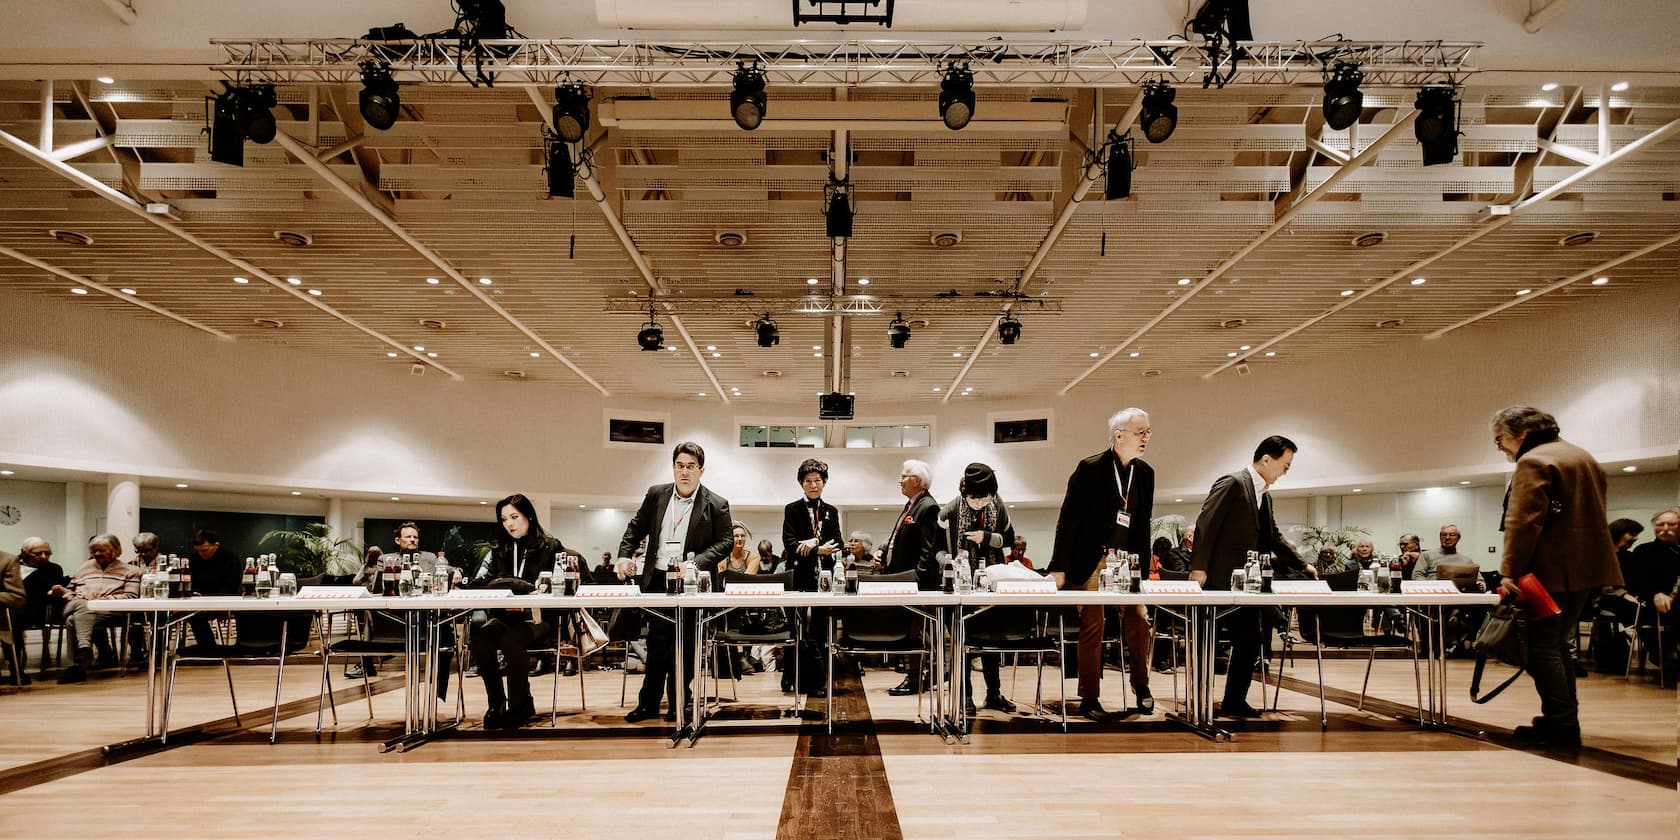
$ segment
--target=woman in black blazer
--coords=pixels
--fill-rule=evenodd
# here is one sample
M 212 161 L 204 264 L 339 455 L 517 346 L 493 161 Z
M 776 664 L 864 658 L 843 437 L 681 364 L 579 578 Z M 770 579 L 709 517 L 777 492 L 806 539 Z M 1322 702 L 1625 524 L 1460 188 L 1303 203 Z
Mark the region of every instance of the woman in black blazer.
M 533 644 L 550 642 L 557 631 L 552 617 L 534 623 L 526 610 L 490 610 L 476 615 L 469 631 L 473 660 L 485 685 L 489 704 L 484 719 L 485 728 L 517 728 L 536 714 L 529 684 L 529 649 Z M 472 585 L 479 588 L 505 588 L 521 595 L 532 591 L 540 573 L 552 569 L 556 555 L 566 550 L 559 539 L 543 531 L 532 503 L 524 494 L 514 494 L 497 502 L 498 523 L 495 542 Z M 506 664 L 505 690 L 498 651 Z

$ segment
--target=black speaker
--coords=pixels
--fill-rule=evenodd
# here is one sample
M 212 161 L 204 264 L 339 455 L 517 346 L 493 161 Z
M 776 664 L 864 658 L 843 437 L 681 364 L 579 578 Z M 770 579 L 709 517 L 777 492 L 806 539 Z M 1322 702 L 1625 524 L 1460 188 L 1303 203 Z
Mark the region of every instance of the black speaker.
M 855 396 L 836 392 L 819 395 L 819 407 L 818 418 L 824 420 L 849 420 L 854 418 Z

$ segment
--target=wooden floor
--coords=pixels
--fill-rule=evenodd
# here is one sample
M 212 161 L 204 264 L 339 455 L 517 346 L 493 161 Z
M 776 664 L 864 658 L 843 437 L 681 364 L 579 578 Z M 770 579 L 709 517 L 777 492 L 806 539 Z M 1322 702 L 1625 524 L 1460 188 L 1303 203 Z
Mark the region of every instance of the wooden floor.
M 916 699 L 885 694 L 902 676 L 878 668 L 841 680 L 835 735 L 824 735 L 813 699 L 802 719 L 786 716 L 775 673 L 745 678 L 704 738 L 691 749 L 667 749 L 659 722 L 623 724 L 618 670 L 586 673 L 589 709 L 580 711 L 577 678 L 561 679 L 558 728 L 543 720 L 511 735 L 481 731 L 482 683 L 467 685 L 468 724 L 457 735 L 405 753 L 379 753 L 378 745 L 401 727 L 400 674 L 388 666 L 377 681 L 371 722 L 358 688 L 334 673 L 340 723 L 313 735 L 320 667 L 287 667 L 278 745 L 266 742 L 274 674 L 269 667 L 233 668 L 244 727 L 234 726 L 220 668 L 182 668 L 174 725 L 209 727 L 162 750 L 101 752 L 142 733 L 145 677 L 104 673 L 84 685 L 56 686 L 50 678 L 0 694 L 0 837 L 62 838 L 120 833 L 134 837 L 638 837 L 751 838 L 1416 837 L 1677 837 L 1676 694 L 1647 680 L 1593 676 L 1580 683 L 1585 750 L 1575 755 L 1511 749 L 1508 730 L 1537 712 L 1537 700 L 1526 678 L 1488 706 L 1467 701 L 1468 664 L 1452 662 L 1451 715 L 1490 732 L 1487 741 L 1419 729 L 1392 716 L 1414 697 L 1409 661 L 1378 661 L 1366 712 L 1355 711 L 1364 660 L 1327 660 L 1330 729 L 1320 731 L 1315 672 L 1310 654 L 1285 670 L 1278 714 L 1239 726 L 1234 743 L 1212 743 L 1166 722 L 1172 691 L 1170 675 L 1153 674 L 1157 714 L 1099 725 L 1077 720 L 1065 735 L 1054 720 L 981 712 L 969 745 L 946 745 L 917 723 Z M 1033 697 L 1034 671 L 1004 672 L 1004 688 L 1025 710 Z M 1118 708 L 1124 675 L 1107 673 L 1104 703 Z M 550 677 L 534 680 L 539 706 L 546 711 Z M 1059 696 L 1053 677 L 1045 685 L 1052 714 Z M 630 676 L 631 703 L 640 675 Z

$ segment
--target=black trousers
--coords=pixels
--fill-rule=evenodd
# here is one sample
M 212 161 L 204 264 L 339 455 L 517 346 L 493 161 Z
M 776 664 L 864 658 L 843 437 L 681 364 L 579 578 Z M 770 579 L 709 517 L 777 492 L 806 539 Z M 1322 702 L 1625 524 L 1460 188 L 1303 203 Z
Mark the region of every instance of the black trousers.
M 1265 608 L 1245 607 L 1235 610 L 1221 621 L 1227 629 L 1232 645 L 1223 698 L 1224 705 L 1229 706 L 1245 703 L 1252 680 L 1252 676 L 1266 632 L 1262 626 Z
M 638 708 L 657 710 L 662 697 L 667 700 L 673 713 L 678 702 L 674 672 L 676 651 L 675 625 L 670 621 L 650 616 L 647 622 L 647 654 L 644 681 L 638 693 Z M 695 663 L 693 643 L 696 627 L 692 610 L 684 613 L 684 642 L 682 652 L 685 683 L 691 683 L 694 678 Z M 655 592 L 665 592 L 666 573 L 656 570 L 650 576 L 650 584 Z M 685 684 L 681 702 L 687 703 L 691 698 L 692 687 Z
M 469 634 L 473 662 L 485 684 L 489 705 L 494 708 L 508 703 L 529 704 L 532 700 L 529 683 L 529 650 L 534 642 L 546 641 L 552 637 L 555 629 L 551 623 L 532 623 L 522 612 L 493 610 L 471 624 Z M 498 661 L 498 652 L 506 664 L 506 689 L 504 693 L 502 668 Z

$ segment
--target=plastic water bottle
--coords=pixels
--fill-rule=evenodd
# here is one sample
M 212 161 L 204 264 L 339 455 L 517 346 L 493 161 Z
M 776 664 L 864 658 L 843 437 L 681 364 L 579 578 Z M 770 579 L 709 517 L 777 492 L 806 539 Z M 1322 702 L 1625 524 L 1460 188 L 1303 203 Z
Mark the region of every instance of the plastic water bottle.
M 833 556 L 831 588 L 835 594 L 841 594 L 845 592 L 848 578 L 843 554 L 837 552 Z
M 972 587 L 973 573 L 966 550 L 960 550 L 956 558 L 953 571 L 956 581 L 956 592 L 965 593 L 970 591 Z
M 990 590 L 990 585 L 988 569 L 985 563 L 981 560 L 976 571 L 974 587 L 976 591 L 982 592 L 986 592 Z
M 1374 581 L 1376 592 L 1383 593 L 1388 592 L 1388 587 L 1390 580 L 1386 566 L 1381 557 L 1372 560 L 1370 568 Z
M 698 594 L 698 569 L 694 559 L 694 553 L 690 552 L 682 567 L 682 575 L 684 592 L 691 595 Z

